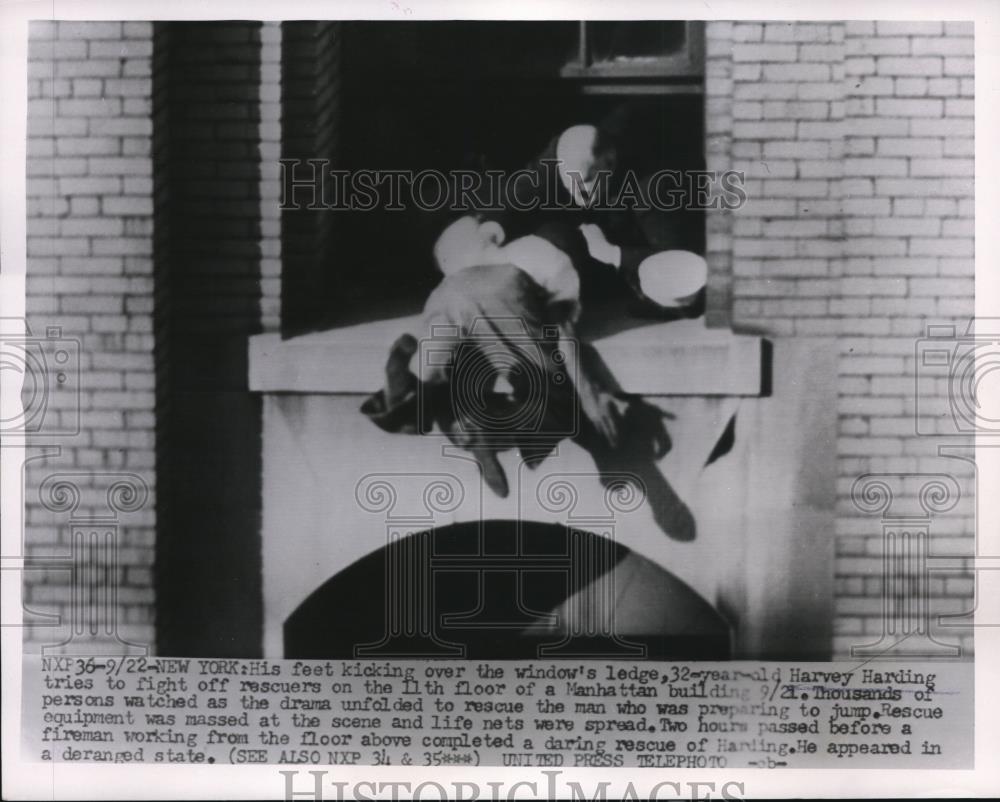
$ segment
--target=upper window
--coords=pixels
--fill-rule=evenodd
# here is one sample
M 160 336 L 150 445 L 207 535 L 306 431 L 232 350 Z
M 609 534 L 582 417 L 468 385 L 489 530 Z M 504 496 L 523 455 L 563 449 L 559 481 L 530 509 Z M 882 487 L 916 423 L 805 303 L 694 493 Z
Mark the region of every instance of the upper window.
M 680 21 L 581 21 L 579 25 L 576 56 L 562 70 L 563 76 L 573 78 L 606 78 L 619 79 L 640 78 L 669 79 L 692 82 L 697 87 L 703 74 L 704 54 L 703 23 Z
M 632 161 L 649 171 L 659 168 L 694 170 L 704 169 L 703 23 L 681 21 L 576 22 L 442 21 L 388 22 L 354 21 L 335 24 L 336 58 L 328 58 L 315 37 L 303 39 L 301 60 L 288 51 L 283 57 L 294 69 L 298 83 L 283 80 L 283 136 L 287 143 L 307 135 L 325 120 L 332 120 L 334 166 L 345 171 L 501 170 L 511 174 L 539 157 L 566 126 L 622 118 L 631 122 L 624 134 Z M 441 277 L 430 255 L 431 220 L 415 209 L 284 213 L 282 329 L 288 333 L 417 312 Z M 301 86 L 302 58 L 313 65 L 314 90 Z M 292 150 L 294 156 L 318 156 L 309 147 Z M 694 226 L 704 235 L 704 215 L 695 216 Z M 299 235 L 296 221 L 315 221 Z M 299 47 L 298 41 L 285 36 L 285 48 Z M 290 97 L 288 87 L 299 87 L 298 95 Z M 327 251 L 316 246 L 317 241 L 330 243 Z

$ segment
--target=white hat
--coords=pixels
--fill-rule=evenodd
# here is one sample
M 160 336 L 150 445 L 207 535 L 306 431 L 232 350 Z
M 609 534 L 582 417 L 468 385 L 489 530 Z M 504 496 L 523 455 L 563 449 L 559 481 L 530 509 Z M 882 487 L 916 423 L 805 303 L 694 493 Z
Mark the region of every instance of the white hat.
M 643 260 L 639 265 L 637 276 L 640 288 L 645 295 L 658 304 L 664 307 L 681 307 L 692 301 L 695 294 L 705 286 L 708 272 L 706 260 L 701 256 L 691 252 L 682 250 L 668 250 L 655 253 Z

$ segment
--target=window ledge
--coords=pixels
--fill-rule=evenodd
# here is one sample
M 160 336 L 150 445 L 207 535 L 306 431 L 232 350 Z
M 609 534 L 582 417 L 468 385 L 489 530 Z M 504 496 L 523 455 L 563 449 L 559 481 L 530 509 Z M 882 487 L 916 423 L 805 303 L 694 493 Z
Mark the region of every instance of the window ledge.
M 736 334 L 727 329 L 707 329 L 702 318 L 666 322 L 648 321 L 589 340 L 624 392 L 652 396 L 760 396 L 764 385 L 764 345 L 761 337 Z M 277 333 L 251 336 L 249 343 L 249 390 L 270 393 L 368 394 L 384 386 L 384 362 L 392 343 L 402 332 L 420 332 L 420 316 L 413 316 L 366 323 L 314 333 L 284 340 Z

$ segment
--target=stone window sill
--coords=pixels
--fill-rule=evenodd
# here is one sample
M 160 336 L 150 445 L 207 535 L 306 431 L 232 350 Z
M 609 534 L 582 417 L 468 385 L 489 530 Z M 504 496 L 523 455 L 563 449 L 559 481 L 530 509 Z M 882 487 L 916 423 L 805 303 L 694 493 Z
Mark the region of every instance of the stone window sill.
M 624 392 L 652 396 L 761 396 L 765 385 L 764 342 L 761 337 L 736 334 L 727 329 L 706 329 L 703 319 L 687 319 L 669 322 L 626 320 L 609 332 L 583 338 L 593 346 Z M 419 332 L 420 316 L 411 316 L 378 321 L 312 333 L 283 341 L 278 333 L 251 336 L 249 343 L 249 390 L 266 393 L 367 394 L 384 386 L 384 363 L 391 343 L 403 332 Z

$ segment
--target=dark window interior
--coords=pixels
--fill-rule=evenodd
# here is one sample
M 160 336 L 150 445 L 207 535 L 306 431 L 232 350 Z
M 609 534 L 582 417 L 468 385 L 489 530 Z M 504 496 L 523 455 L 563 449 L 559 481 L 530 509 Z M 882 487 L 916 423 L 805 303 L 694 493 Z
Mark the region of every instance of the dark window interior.
M 576 123 L 598 123 L 624 108 L 630 121 L 626 135 L 632 161 L 645 169 L 704 169 L 702 69 L 690 56 L 692 37 L 701 36 L 700 28 L 684 22 L 461 22 L 351 22 L 343 24 L 340 69 L 341 136 L 337 167 L 348 170 L 501 169 L 514 172 L 538 157 L 563 129 Z M 442 218 L 419 210 L 391 211 L 379 209 L 367 212 L 333 211 L 335 263 L 324 268 L 337 271 L 336 290 L 324 325 L 342 325 L 418 312 L 440 277 L 431 259 L 431 248 Z M 637 76 L 629 65 L 635 63 L 654 68 Z M 622 75 L 607 70 L 607 64 L 621 64 Z M 590 75 L 588 65 L 603 71 Z M 703 238 L 703 216 L 697 222 Z
M 619 22 L 592 22 L 587 24 L 588 45 L 594 62 L 611 61 L 632 58 L 658 58 L 677 53 L 684 48 L 686 41 L 686 30 L 683 24 L 667 22 L 637 21 Z

